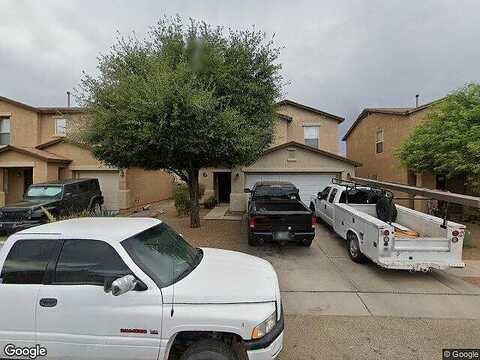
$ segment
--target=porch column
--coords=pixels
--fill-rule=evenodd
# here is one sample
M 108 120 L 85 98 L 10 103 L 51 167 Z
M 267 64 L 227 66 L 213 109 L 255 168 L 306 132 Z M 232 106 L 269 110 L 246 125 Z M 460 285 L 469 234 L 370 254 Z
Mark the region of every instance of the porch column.
M 131 201 L 131 197 L 130 190 L 128 186 L 128 170 L 126 169 L 120 169 L 119 172 L 119 181 L 118 202 L 120 210 L 124 210 L 128 209 L 132 206 Z
M 6 206 L 5 205 L 5 197 L 6 195 L 4 191 L 4 172 L 7 170 L 4 168 L 0 168 L 0 207 Z
M 245 173 L 243 172 L 241 167 L 237 167 L 232 169 L 231 176 L 231 183 L 230 206 L 230 210 L 237 212 L 242 212 L 246 210 L 247 197 L 244 192 L 245 184 Z

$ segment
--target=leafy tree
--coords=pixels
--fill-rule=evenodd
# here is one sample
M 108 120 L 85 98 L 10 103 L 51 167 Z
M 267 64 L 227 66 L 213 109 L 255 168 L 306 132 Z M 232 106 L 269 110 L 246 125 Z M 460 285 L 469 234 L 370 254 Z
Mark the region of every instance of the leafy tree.
M 217 27 L 193 20 L 186 23 L 179 17 L 171 19 L 163 18 L 153 27 L 145 40 L 139 40 L 134 36 L 119 38 L 108 53 L 99 57 L 98 75 L 83 75 L 78 94 L 79 100 L 87 110 L 87 120 L 80 133 L 80 140 L 90 145 L 96 157 L 107 164 L 121 168 L 135 166 L 151 170 L 163 169 L 177 175 L 188 184 L 192 203 L 191 227 L 200 227 L 199 210 L 199 170 L 206 167 L 233 166 L 251 163 L 258 159 L 272 141 L 276 101 L 281 94 L 283 81 L 277 61 L 280 49 L 261 32 L 254 30 L 239 31 Z
M 419 172 L 431 172 L 452 177 L 458 175 L 465 175 L 472 186 L 478 186 L 480 181 L 480 84 L 471 83 L 460 89 L 453 92 L 435 106 L 429 114 L 429 120 L 417 126 L 414 132 L 400 147 L 397 152 L 400 159 L 407 167 Z

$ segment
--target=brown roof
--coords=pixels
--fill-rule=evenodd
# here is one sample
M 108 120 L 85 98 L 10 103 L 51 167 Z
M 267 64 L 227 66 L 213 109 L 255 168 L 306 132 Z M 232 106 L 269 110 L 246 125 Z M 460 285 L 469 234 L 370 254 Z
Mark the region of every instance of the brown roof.
M 444 98 L 439 99 L 417 107 L 390 108 L 365 108 L 360 114 L 341 140 L 345 141 L 353 130 L 363 119 L 369 115 L 374 113 L 391 115 L 406 116 L 422 110 L 427 108 L 443 100 Z
M 308 111 L 318 114 L 319 114 L 337 121 L 340 123 L 344 121 L 344 118 L 331 114 L 315 108 L 298 103 L 291 100 L 286 99 L 277 103 L 277 105 L 288 105 L 302 109 Z
M 44 143 L 40 144 L 36 146 L 36 149 L 41 149 L 41 150 L 54 145 L 65 141 L 65 138 L 61 137 L 57 138 L 55 138 Z
M 348 163 L 357 167 L 361 166 L 362 164 L 356 161 L 347 158 L 340 155 L 336 154 L 323 150 L 322 150 L 309 146 L 303 144 L 295 141 L 291 141 L 271 148 L 265 151 L 264 155 L 278 150 L 290 147 L 295 147 L 300 148 L 304 150 L 310 151 L 321 155 L 341 161 Z
M 39 113 L 50 114 L 63 114 L 82 113 L 85 111 L 79 107 L 36 107 L 14 100 L 1 96 L 0 95 L 0 100 L 22 108 L 28 110 Z
M 35 157 L 48 162 L 61 163 L 67 163 L 71 162 L 71 160 L 49 152 L 39 149 L 26 147 L 22 147 L 10 145 L 7 145 L 0 148 L 0 153 L 8 151 L 12 151 Z

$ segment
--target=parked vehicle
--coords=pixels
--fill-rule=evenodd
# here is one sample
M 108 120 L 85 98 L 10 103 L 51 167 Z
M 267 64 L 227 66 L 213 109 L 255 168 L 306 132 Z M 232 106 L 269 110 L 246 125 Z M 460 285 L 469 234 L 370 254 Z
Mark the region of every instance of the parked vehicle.
M 27 228 L 48 222 L 48 218 L 44 209 L 54 216 L 64 215 L 79 212 L 86 210 L 94 212 L 99 212 L 103 203 L 103 198 L 98 181 L 98 179 L 70 179 L 36 184 L 30 186 L 25 193 L 23 201 L 6 205 L 0 209 L 0 229 L 4 232 L 12 232 Z
M 0 350 L 10 343 L 23 348 L 39 345 L 47 350 L 49 360 L 78 359 L 141 359 L 145 360 L 170 359 L 194 360 L 201 359 L 238 360 L 247 358 L 253 360 L 274 359 L 282 349 L 284 322 L 278 279 L 273 267 L 265 260 L 241 253 L 216 249 L 193 247 L 178 234 L 160 220 L 148 218 L 80 218 L 56 222 L 21 231 L 9 237 L 0 252 Z
M 416 271 L 427 271 L 431 269 L 442 269 L 450 267 L 464 267 L 462 260 L 462 251 L 465 226 L 404 207 L 393 204 L 393 193 L 374 187 L 361 186 L 350 182 L 333 181 L 335 182 L 311 198 L 310 209 L 314 211 L 317 217 L 333 228 L 336 233 L 345 239 L 349 256 L 354 261 L 360 263 L 368 258 L 382 267 L 386 268 Z
M 292 183 L 275 181 L 257 182 L 252 189 L 245 189 L 245 192 L 251 194 L 248 206 L 248 243 L 253 246 L 261 244 L 265 241 L 277 241 L 283 243 L 290 241 L 295 241 L 300 243 L 305 246 L 310 246 L 315 235 L 315 219 L 311 211 L 300 201 L 299 190 Z

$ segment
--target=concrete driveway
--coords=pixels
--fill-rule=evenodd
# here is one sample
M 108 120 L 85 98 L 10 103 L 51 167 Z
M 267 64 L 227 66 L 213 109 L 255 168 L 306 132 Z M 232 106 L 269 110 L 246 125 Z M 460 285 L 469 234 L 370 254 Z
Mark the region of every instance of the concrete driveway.
M 450 272 L 436 271 L 429 273 L 414 273 L 383 269 L 372 263 L 358 264 L 351 261 L 346 252 L 344 240 L 334 234 L 330 229 L 323 225 L 317 225 L 317 234 L 314 242 L 310 248 L 306 248 L 292 244 L 284 247 L 273 244 L 266 244 L 260 247 L 249 247 L 244 240 L 244 251 L 263 258 L 271 262 L 279 275 L 286 313 L 292 315 L 334 315 L 357 316 L 391 316 L 407 318 L 435 318 L 480 319 L 480 288 L 461 279 L 458 275 L 465 271 L 477 271 L 480 275 L 480 269 L 467 269 L 460 272 Z

